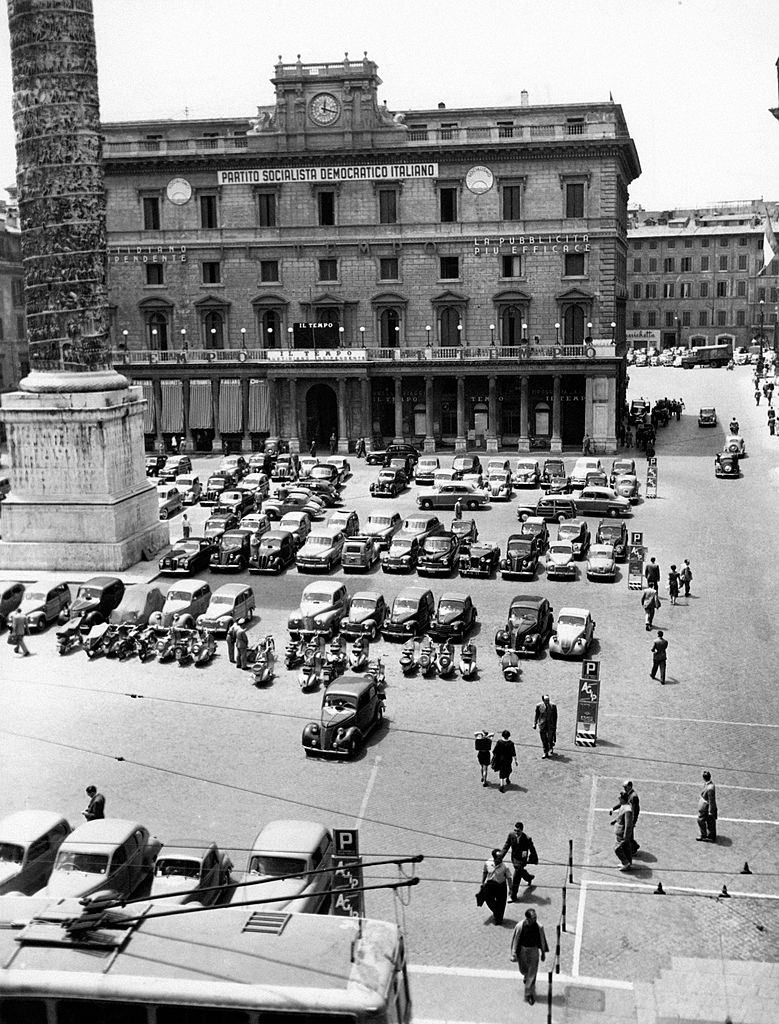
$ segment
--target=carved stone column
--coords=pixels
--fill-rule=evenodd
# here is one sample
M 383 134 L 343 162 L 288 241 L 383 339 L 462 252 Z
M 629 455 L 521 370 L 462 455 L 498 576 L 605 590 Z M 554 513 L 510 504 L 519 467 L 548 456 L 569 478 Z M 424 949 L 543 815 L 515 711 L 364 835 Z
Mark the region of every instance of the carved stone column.
M 362 414 L 362 434 L 366 448 L 366 452 L 372 451 L 372 439 L 373 433 L 372 429 L 371 382 L 369 377 L 363 377 L 360 382 Z
M 161 381 L 158 377 L 152 380 L 152 388 L 155 411 L 155 445 L 158 452 L 165 452 L 164 439 L 162 429 L 162 394 Z
M 349 444 L 347 418 L 347 381 L 343 378 L 339 378 L 338 383 L 338 454 L 348 454 L 349 450 Z
M 498 410 L 496 390 L 496 377 L 489 377 L 488 382 L 489 387 L 488 406 L 488 427 L 486 439 L 486 451 L 495 453 L 498 449 L 498 428 L 497 420 Z
M 298 416 L 298 406 L 296 382 L 294 378 L 290 378 L 289 383 L 290 425 L 290 429 L 289 446 L 290 452 L 300 452 L 300 447 Z
M 402 393 L 402 378 L 398 376 L 394 378 L 395 396 L 395 435 L 393 439 L 393 443 L 402 443 L 404 439 L 403 436 L 403 416 Z
M 219 391 L 220 387 L 220 378 L 211 378 L 212 413 L 214 434 L 213 443 L 213 449 L 217 452 L 222 452 L 222 440 L 220 430 L 220 420 L 219 411 L 220 395 Z
M 465 381 L 464 377 L 457 377 L 457 435 L 455 439 L 455 451 L 465 451 L 467 444 L 465 412 Z
M 518 442 L 518 452 L 527 452 L 530 450 L 529 427 L 529 378 L 523 375 L 520 380 L 520 436 Z
M 271 443 L 278 444 L 280 433 L 279 429 L 278 414 L 277 383 L 275 378 L 269 376 L 267 379 L 269 411 L 269 435 L 266 443 Z
M 180 442 L 179 449 L 180 453 L 191 453 L 195 450 L 192 436 L 189 425 L 190 417 L 190 382 L 189 378 L 182 378 L 182 385 L 183 430 L 183 437 Z
M 252 448 L 251 437 L 249 431 L 249 395 L 250 381 L 248 377 L 241 378 L 241 407 L 242 433 L 241 448 L 242 452 L 251 452 Z
M 561 426 L 561 376 L 555 375 L 553 379 L 552 429 L 552 433 L 550 443 L 550 451 L 554 453 L 562 453 Z
M 425 435 L 423 447 L 424 451 L 429 452 L 435 452 L 434 419 L 434 380 L 432 376 L 425 376 Z

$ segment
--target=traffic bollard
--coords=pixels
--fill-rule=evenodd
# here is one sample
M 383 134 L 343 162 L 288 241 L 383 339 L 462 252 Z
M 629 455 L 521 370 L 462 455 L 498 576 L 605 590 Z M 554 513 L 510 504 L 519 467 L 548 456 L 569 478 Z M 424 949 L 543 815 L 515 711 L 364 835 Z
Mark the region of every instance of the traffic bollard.
M 562 899 L 561 920 L 562 930 L 566 931 L 567 892 L 567 886 L 564 884 L 562 888 Z
M 569 844 L 569 883 L 573 884 L 574 880 L 573 875 L 573 839 L 569 839 Z
M 559 923 L 556 927 L 556 939 L 555 962 L 555 973 L 559 974 L 560 972 L 561 939 L 561 927 Z
M 553 985 L 553 972 L 548 972 L 547 1013 L 547 1024 L 552 1024 Z

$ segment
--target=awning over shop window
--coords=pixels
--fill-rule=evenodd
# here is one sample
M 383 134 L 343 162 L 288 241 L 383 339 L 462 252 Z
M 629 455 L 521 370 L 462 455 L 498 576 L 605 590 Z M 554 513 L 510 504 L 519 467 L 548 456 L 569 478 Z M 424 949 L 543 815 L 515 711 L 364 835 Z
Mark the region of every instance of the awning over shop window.
M 143 425 L 144 433 L 151 434 L 155 433 L 155 408 L 153 390 L 153 385 L 151 381 L 142 380 L 133 382 L 142 388 L 143 397 L 146 402 L 143 414 Z
M 190 398 L 189 425 L 190 429 L 212 429 L 213 423 L 212 390 L 211 380 L 190 380 Z
M 183 431 L 183 388 L 181 380 L 165 380 L 161 381 L 162 389 L 162 433 L 177 433 Z
M 270 432 L 270 413 L 269 390 L 267 380 L 250 380 L 249 391 L 249 432 Z
M 219 400 L 219 433 L 241 433 L 241 382 L 237 380 L 222 380 L 220 385 Z

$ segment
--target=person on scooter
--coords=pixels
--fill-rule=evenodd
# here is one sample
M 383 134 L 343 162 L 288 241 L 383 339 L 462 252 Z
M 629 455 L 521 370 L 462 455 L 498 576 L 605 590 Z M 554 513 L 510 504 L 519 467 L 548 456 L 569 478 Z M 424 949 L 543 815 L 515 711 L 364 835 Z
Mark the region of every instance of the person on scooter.
M 729 427 L 730 433 L 734 435 L 738 435 L 740 426 L 738 421 L 734 416 L 730 423 Z

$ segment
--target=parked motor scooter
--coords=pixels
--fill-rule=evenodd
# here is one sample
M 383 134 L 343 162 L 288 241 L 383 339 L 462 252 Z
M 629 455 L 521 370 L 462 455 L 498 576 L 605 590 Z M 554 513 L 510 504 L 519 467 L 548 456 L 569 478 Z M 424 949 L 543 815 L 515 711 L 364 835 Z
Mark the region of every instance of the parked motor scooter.
M 521 672 L 520 661 L 519 657 L 515 651 L 509 649 L 502 657 L 500 663 L 501 670 L 506 681 L 515 682 L 519 680 Z
M 130 653 L 134 653 L 134 641 L 128 642 L 131 632 L 132 627 L 125 623 L 115 625 L 111 639 L 105 645 L 105 656 L 108 658 L 117 658 L 122 659 L 128 656 L 128 648 Z
M 369 662 L 366 674 L 369 677 L 373 678 L 379 692 L 382 693 L 386 690 L 386 676 L 385 669 L 381 655 Z
M 467 680 L 475 677 L 477 670 L 476 645 L 470 641 L 462 644 L 458 666 L 461 677 Z
M 157 628 L 153 626 L 140 627 L 135 638 L 135 652 L 141 662 L 145 661 L 147 658 L 152 657 L 156 654 L 156 644 L 158 637 Z
M 399 662 L 403 676 L 408 676 L 414 674 L 419 667 L 419 663 L 416 650 L 416 641 L 412 637 L 402 648 L 399 658 Z
M 192 642 L 196 636 L 195 630 L 178 627 L 174 627 L 171 631 L 176 633 L 173 654 L 175 660 L 181 667 L 192 660 Z
M 369 659 L 370 644 L 366 638 L 359 636 L 352 643 L 348 654 L 349 669 L 354 672 L 361 672 L 367 667 Z
M 347 659 L 339 637 L 333 637 L 326 653 L 323 669 L 325 686 L 327 685 L 344 672 L 347 664 Z
M 307 692 L 317 688 L 322 681 L 323 673 L 323 661 L 318 641 L 313 640 L 306 646 L 303 657 L 303 663 L 298 674 L 298 679 L 301 690 Z
M 82 645 L 82 635 L 80 631 L 80 620 L 69 620 L 56 634 L 58 654 L 62 655 Z
M 190 649 L 193 662 L 196 666 L 206 664 L 212 660 L 216 653 L 216 641 L 212 630 L 202 628 L 198 628 L 190 644 Z
M 451 643 L 446 641 L 439 644 L 436 657 L 437 667 L 437 674 L 443 678 L 448 678 L 452 676 L 455 670 L 455 663 L 453 647 Z
M 165 631 L 160 630 L 160 635 L 157 642 L 157 655 L 158 661 L 163 662 L 172 659 L 174 655 L 176 640 L 173 628 L 169 628 Z
M 264 685 L 272 681 L 275 673 L 275 642 L 272 635 L 267 635 L 258 646 L 258 651 L 252 667 L 253 679 L 255 686 Z
M 90 660 L 102 653 L 105 653 L 106 645 L 111 639 L 113 635 L 112 628 L 105 622 L 94 624 L 86 634 L 82 634 L 81 642 L 86 655 Z
M 428 677 L 435 675 L 436 671 L 436 654 L 434 646 L 432 642 L 429 638 L 425 638 L 420 647 L 418 662 L 420 670 L 423 676 Z
M 285 648 L 284 655 L 285 666 L 288 670 L 293 668 L 302 660 L 305 649 L 305 641 L 290 639 L 287 643 Z

